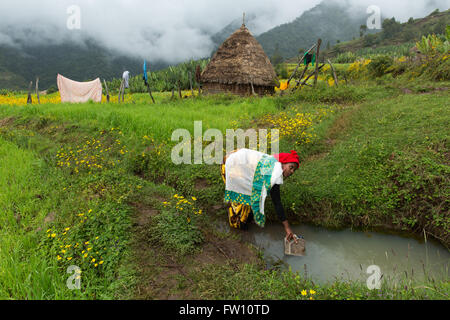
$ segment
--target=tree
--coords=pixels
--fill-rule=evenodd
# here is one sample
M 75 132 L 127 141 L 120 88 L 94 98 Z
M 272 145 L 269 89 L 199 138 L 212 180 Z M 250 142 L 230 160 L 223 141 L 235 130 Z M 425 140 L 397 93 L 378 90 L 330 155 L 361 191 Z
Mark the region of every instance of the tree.
M 367 25 L 364 24 L 360 26 L 360 37 L 363 37 L 365 33 L 367 30 Z
M 270 58 L 272 65 L 276 65 L 275 66 L 283 62 L 284 58 L 282 56 L 280 52 L 278 43 L 276 43 L 275 49 L 273 54 L 271 58 Z
M 382 24 L 383 33 L 383 37 L 386 39 L 389 39 L 394 37 L 401 29 L 401 25 L 400 23 L 396 21 L 394 17 L 390 18 L 392 19 L 385 19 Z
M 366 34 L 363 39 L 363 43 L 365 47 L 371 46 L 375 44 L 377 44 L 378 40 L 378 36 L 375 34 Z
M 433 29 L 433 33 L 438 34 L 445 34 L 446 27 L 447 23 L 446 24 L 446 19 L 445 17 L 441 17 L 436 24 Z

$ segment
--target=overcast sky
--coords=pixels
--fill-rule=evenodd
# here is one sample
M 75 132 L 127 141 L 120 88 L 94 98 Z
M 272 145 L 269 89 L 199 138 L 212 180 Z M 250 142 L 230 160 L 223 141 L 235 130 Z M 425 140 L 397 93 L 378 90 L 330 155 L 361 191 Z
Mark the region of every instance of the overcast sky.
M 161 59 L 171 63 L 177 63 L 188 59 L 208 56 L 214 46 L 209 36 L 219 31 L 233 20 L 242 17 L 243 12 L 257 16 L 252 33 L 256 35 L 276 26 L 293 20 L 307 10 L 318 4 L 322 0 L 147 0 L 0 0 L 0 44 L 17 45 L 16 38 L 28 42 L 32 41 L 58 43 L 65 39 L 81 42 L 87 36 L 110 48 L 119 50 L 126 54 L 153 59 Z M 349 8 L 356 5 L 364 6 L 375 5 L 380 7 L 382 16 L 393 17 L 404 23 L 410 16 L 416 18 L 425 16 L 435 9 L 445 10 L 450 7 L 450 0 L 337 0 L 348 3 Z M 71 5 L 77 5 L 80 9 L 81 29 L 68 31 L 67 20 L 72 16 L 66 12 Z

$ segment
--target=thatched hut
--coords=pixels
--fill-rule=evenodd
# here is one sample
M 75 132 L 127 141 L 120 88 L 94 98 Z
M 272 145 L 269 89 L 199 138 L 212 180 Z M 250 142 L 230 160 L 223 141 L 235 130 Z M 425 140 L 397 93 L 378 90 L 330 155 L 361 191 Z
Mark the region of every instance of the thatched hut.
M 210 63 L 206 67 L 201 75 L 202 89 L 207 93 L 222 93 L 229 92 L 243 96 L 255 93 L 259 95 L 270 94 L 274 94 L 274 87 L 279 84 L 275 71 L 269 59 L 265 53 L 262 47 L 243 24 L 240 28 L 233 33 L 218 49 L 211 59 Z

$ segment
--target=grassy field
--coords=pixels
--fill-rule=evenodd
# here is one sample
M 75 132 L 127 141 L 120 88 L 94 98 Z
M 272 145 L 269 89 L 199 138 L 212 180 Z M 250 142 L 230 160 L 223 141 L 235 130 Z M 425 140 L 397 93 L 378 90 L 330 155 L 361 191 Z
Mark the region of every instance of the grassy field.
M 448 298 L 449 290 L 448 282 L 389 284 L 384 282 L 382 290 L 368 290 L 364 283 L 336 282 L 320 286 L 294 273 L 263 269 L 259 252 L 214 228 L 216 219 L 226 219 L 222 207 L 223 185 L 217 165 L 174 165 L 170 159 L 172 131 L 182 127 L 193 133 L 194 121 L 203 121 L 203 129 L 216 128 L 223 132 L 228 128 L 279 128 L 281 135 L 280 151 L 297 149 L 301 158 L 301 167 L 282 190 L 284 204 L 290 219 L 330 227 L 379 228 L 416 234 L 426 233 L 448 247 L 450 223 L 448 215 L 449 205 L 448 133 L 449 115 L 448 82 L 397 82 L 381 80 L 336 88 L 322 83 L 316 89 L 304 88 L 298 93 L 261 98 L 242 98 L 224 95 L 171 100 L 170 93 L 155 93 L 156 105 L 145 93 L 128 96 L 126 104 L 86 103 L 82 104 L 0 105 L 0 206 L 1 210 L 0 275 L 0 298 L 13 299 L 215 298 L 238 299 L 437 299 Z M 67 268 L 73 264 L 81 268 L 81 290 L 69 290 L 66 285 L 68 277 Z M 239 256 L 232 256 L 230 251 L 237 246 L 241 247 Z M 268 217 L 277 219 L 268 201 Z

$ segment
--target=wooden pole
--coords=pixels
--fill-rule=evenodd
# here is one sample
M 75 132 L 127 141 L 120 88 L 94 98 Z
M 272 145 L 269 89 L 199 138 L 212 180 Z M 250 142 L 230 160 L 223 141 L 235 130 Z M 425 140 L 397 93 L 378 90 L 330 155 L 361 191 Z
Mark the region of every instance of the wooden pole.
M 325 67 L 325 64 L 322 64 L 318 69 L 317 67 L 317 71 L 316 70 L 311 73 L 300 85 L 300 87 L 306 84 L 306 83 L 309 79 L 311 77 L 316 74 L 316 72 L 321 69 L 324 65 Z
M 124 102 L 125 87 L 125 81 L 124 81 L 122 89 L 122 102 Z
M 32 81 L 30 81 L 29 87 L 27 100 L 27 104 L 32 104 L 31 90 L 32 86 Z
M 39 77 L 37 77 L 36 80 L 36 92 L 38 103 L 39 104 L 40 104 L 39 89 L 38 82 L 39 84 Z
M 338 86 L 338 81 L 336 73 L 332 64 L 330 60 L 328 58 L 327 60 L 332 70 L 334 78 L 334 81 L 337 88 Z
M 148 81 L 147 83 L 146 86 L 147 84 L 147 89 L 150 96 L 154 104 L 155 104 L 155 101 L 152 95 L 152 94 Z
M 181 83 L 181 82 L 178 78 L 177 85 L 178 83 L 178 91 L 180 99 L 182 99 Z
M 304 53 L 303 57 L 300 59 L 295 69 L 291 75 L 287 82 L 287 84 L 288 86 L 290 82 L 295 75 L 300 65 L 303 61 L 308 53 L 317 45 L 315 43 L 308 51 Z
M 319 56 L 320 46 L 322 41 L 319 37 L 317 45 L 316 58 L 316 67 L 315 71 L 314 86 L 316 86 L 317 82 L 319 67 L 318 69 L 319 60 Z
M 120 101 L 121 99 L 121 95 L 122 89 L 124 85 L 123 82 L 124 82 L 122 78 L 119 90 L 118 101 L 118 103 L 122 102 Z
M 106 97 L 108 104 L 110 101 L 109 91 L 107 85 L 107 84 L 104 78 L 104 81 L 105 89 L 107 93 Z
M 198 85 L 198 95 L 199 95 L 203 94 L 201 92 L 201 69 L 199 65 L 197 65 L 196 69 L 195 78 L 196 76 L 196 81 Z
M 191 72 L 189 70 L 188 74 L 190 86 L 192 97 L 194 97 L 194 93 L 193 89 L 191 76 Z
M 296 87 L 300 84 L 300 83 L 303 78 L 303 77 L 307 70 L 309 66 L 309 64 L 308 62 L 304 69 L 301 75 L 297 81 L 296 82 L 295 88 Z

